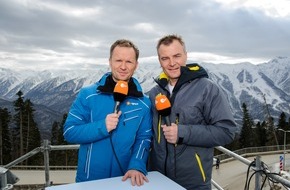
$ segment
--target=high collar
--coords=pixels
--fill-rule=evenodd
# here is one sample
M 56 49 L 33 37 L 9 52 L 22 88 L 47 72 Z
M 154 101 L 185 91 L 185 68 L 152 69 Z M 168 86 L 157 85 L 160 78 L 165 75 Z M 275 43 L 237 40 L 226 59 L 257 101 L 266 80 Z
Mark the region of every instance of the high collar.
M 181 74 L 173 90 L 173 93 L 178 91 L 184 83 L 190 82 L 198 78 L 208 78 L 208 75 L 204 68 L 199 65 L 196 63 L 192 63 L 190 64 L 185 65 L 187 66 L 182 66 L 180 69 Z M 168 84 L 169 80 L 168 76 L 163 72 L 155 79 L 155 80 L 159 86 L 165 89 Z
M 104 76 L 105 78 L 100 79 L 99 83 L 100 82 L 101 83 L 103 82 L 103 84 L 101 84 L 97 87 L 97 91 L 101 91 L 100 92 L 113 94 L 116 83 L 113 79 L 111 73 L 106 76 Z M 133 78 L 130 78 L 128 84 L 128 96 L 137 97 L 143 97 L 143 95 L 142 91 L 139 91 L 136 84 L 135 83 Z M 102 81 L 104 80 L 104 82 Z

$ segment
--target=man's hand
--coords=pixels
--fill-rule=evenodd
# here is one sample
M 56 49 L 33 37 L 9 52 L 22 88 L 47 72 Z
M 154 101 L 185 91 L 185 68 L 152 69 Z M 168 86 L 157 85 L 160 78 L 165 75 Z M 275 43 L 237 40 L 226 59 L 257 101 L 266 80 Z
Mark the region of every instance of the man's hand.
M 113 130 L 117 127 L 119 120 L 119 116 L 121 115 L 121 111 L 120 111 L 116 114 L 117 113 L 112 113 L 107 115 L 105 120 L 107 131 L 109 132 Z
M 140 186 L 144 184 L 144 181 L 149 182 L 149 181 L 146 176 L 142 173 L 136 170 L 128 170 L 124 176 L 123 175 L 122 181 L 126 181 L 129 178 L 131 178 L 131 182 L 132 186 L 136 186 L 134 185 Z
M 178 127 L 175 123 L 171 123 L 171 126 L 161 125 L 161 127 L 162 127 L 165 138 L 166 139 L 168 143 L 176 144 L 178 139 Z

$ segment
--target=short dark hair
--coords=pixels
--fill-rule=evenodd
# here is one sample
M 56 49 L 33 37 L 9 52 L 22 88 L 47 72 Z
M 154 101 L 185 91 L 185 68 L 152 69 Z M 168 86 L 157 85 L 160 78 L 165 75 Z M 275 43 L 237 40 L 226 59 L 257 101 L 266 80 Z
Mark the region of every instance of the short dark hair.
M 165 45 L 167 46 L 171 44 L 174 40 L 176 40 L 184 47 L 184 51 L 186 51 L 185 43 L 184 42 L 181 36 L 174 34 L 169 34 L 171 35 L 167 35 L 163 37 L 158 41 L 157 45 L 156 49 L 157 47 L 157 53 L 158 51 L 158 50 L 161 45 Z
M 135 52 L 136 60 L 138 60 L 139 56 L 139 50 L 135 44 L 129 40 L 125 39 L 120 39 L 116 41 L 111 45 L 110 52 L 110 59 L 111 59 L 113 52 L 115 48 L 115 47 L 119 46 L 120 47 L 126 47 L 130 48 L 131 47 L 133 48 Z

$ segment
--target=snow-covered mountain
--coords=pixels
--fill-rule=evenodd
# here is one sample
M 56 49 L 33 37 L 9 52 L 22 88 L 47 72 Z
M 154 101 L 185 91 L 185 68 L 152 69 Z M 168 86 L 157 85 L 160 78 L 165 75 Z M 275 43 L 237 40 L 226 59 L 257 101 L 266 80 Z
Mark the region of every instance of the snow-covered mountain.
M 288 116 L 290 108 L 290 59 L 285 57 L 278 57 L 264 64 L 254 65 L 249 63 L 231 64 L 220 64 L 216 65 L 205 64 L 204 67 L 206 67 L 211 78 L 226 92 L 228 99 L 237 119 L 241 116 L 241 107 L 242 103 L 246 103 L 253 119 L 263 120 L 266 116 L 266 102 L 271 115 L 272 116 L 277 119 L 282 112 L 285 112 Z
M 222 88 L 226 94 L 236 119 L 239 120 L 242 118 L 241 104 L 245 102 L 253 119 L 264 120 L 266 116 L 265 103 L 267 103 L 271 114 L 274 118 L 278 118 L 282 111 L 289 115 L 290 105 L 290 58 L 284 57 L 278 57 L 268 62 L 257 65 L 249 63 L 227 64 L 222 64 L 200 63 L 207 71 L 211 79 L 217 83 Z M 42 110 L 35 114 L 38 117 L 42 117 L 40 126 L 44 130 L 50 129 L 52 123 L 57 117 L 61 118 L 63 113 L 67 112 L 80 88 L 95 82 L 109 69 L 107 65 L 98 65 L 95 70 L 78 70 L 38 71 L 10 69 L 0 68 L 0 99 L 4 99 L 0 103 L 0 107 L 4 107 L 4 102 L 8 101 L 12 102 L 17 98 L 16 94 L 20 89 L 23 93 L 25 98 L 29 98 L 38 108 Z M 157 76 L 162 71 L 158 63 L 154 64 L 140 64 L 134 76 L 139 80 L 145 92 L 146 92 L 155 85 L 153 78 Z M 43 117 L 47 118 L 46 121 Z

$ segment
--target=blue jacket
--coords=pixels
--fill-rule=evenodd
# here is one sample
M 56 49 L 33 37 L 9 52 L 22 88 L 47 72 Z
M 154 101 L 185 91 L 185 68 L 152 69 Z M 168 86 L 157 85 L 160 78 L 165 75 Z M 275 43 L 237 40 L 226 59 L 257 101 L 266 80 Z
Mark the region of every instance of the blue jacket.
M 106 73 L 98 82 L 90 86 L 81 89 L 76 99 L 71 106 L 69 113 L 64 126 L 64 137 L 68 142 L 73 143 L 80 144 L 78 159 L 78 164 L 76 182 L 100 179 L 114 177 L 124 175 L 128 170 L 133 169 L 137 170 L 147 175 L 146 164 L 152 136 L 152 130 L 151 105 L 149 98 L 143 95 L 140 85 L 135 78 L 131 78 L 129 84 L 129 90 L 128 95 L 120 105 L 121 114 L 117 127 L 112 133 L 108 133 L 105 124 L 105 119 L 108 114 L 113 113 L 115 103 L 113 95 L 113 91 L 115 82 L 112 79 L 111 73 Z

